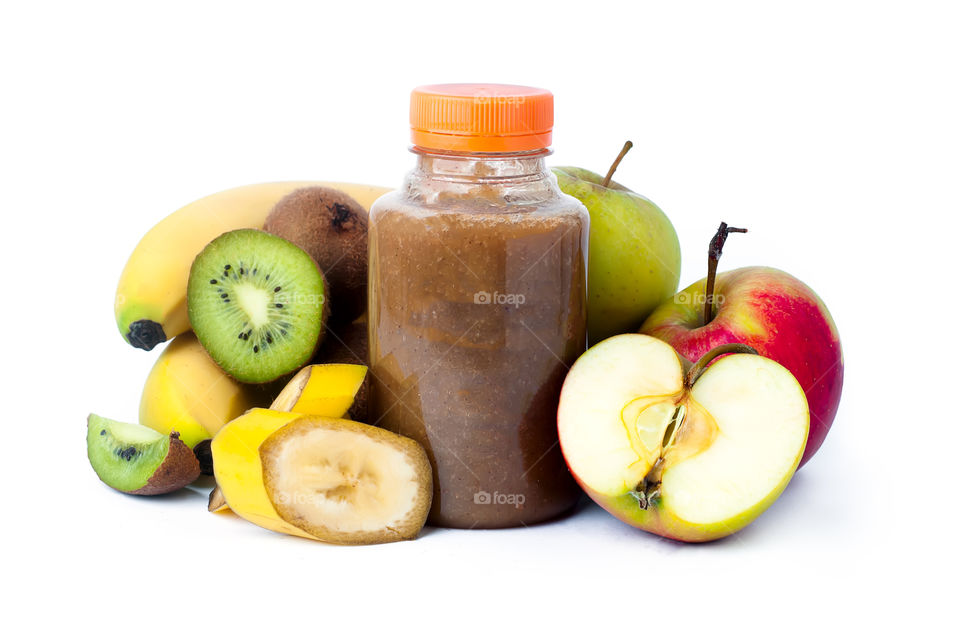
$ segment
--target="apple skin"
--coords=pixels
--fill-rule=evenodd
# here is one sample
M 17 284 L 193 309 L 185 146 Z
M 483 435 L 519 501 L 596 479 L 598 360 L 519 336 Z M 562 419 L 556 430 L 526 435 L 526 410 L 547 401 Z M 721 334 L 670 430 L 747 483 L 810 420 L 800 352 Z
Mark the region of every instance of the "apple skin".
M 810 431 L 800 466 L 804 465 L 821 446 L 834 420 L 841 396 L 844 366 L 839 334 L 829 311 L 813 290 L 795 277 L 777 269 L 765 267 L 745 267 L 716 275 L 715 292 L 715 319 L 702 327 L 703 306 L 705 299 L 706 279 L 694 283 L 660 305 L 643 323 L 640 332 L 665 340 L 688 360 L 697 360 L 712 348 L 729 343 L 742 343 L 752 346 L 761 355 L 778 362 L 789 370 L 801 385 L 807 398 L 810 414 Z
M 588 256 L 588 340 L 591 345 L 618 334 L 636 331 L 650 313 L 662 302 L 676 292 L 679 283 L 681 260 L 680 244 L 672 224 L 665 214 L 651 201 L 612 180 L 607 187 L 602 186 L 603 177 L 588 170 L 572 167 L 553 167 L 553 171 L 563 192 L 580 200 L 590 213 L 590 232 Z
M 794 475 L 792 470 L 772 492 L 756 505 L 737 516 L 722 523 L 710 524 L 696 524 L 680 519 L 665 508 L 664 501 L 660 500 L 645 510 L 641 508 L 634 497 L 628 494 L 615 497 L 601 494 L 589 488 L 578 478 L 574 475 L 575 479 L 588 496 L 601 507 L 622 522 L 651 533 L 674 540 L 691 543 L 699 543 L 713 541 L 730 535 L 742 529 L 757 519 L 781 494 Z

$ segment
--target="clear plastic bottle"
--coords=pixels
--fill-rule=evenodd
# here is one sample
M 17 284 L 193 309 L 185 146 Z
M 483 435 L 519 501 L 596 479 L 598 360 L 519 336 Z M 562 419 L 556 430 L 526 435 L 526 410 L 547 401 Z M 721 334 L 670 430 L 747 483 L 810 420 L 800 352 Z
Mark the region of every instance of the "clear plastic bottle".
M 371 422 L 413 438 L 424 446 L 434 467 L 434 501 L 429 522 L 435 525 L 463 528 L 496 528 L 531 524 L 560 515 L 574 506 L 580 493 L 563 460 L 557 438 L 556 409 L 565 372 L 585 349 L 588 212 L 577 200 L 563 194 L 545 164 L 552 131 L 552 94 L 541 89 L 499 85 L 442 85 L 417 88 L 412 94 L 411 117 L 416 165 L 401 189 L 379 198 L 370 211 L 369 328 L 372 384 Z

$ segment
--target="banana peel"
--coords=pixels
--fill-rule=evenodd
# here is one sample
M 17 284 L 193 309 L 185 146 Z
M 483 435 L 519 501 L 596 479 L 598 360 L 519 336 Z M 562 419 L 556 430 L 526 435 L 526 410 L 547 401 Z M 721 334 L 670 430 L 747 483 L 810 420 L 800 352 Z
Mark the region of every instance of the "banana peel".
M 350 408 L 366 376 L 367 367 L 361 365 L 351 364 L 314 364 L 302 368 L 287 384 L 270 406 L 272 410 L 296 412 L 300 414 L 339 417 L 345 414 Z

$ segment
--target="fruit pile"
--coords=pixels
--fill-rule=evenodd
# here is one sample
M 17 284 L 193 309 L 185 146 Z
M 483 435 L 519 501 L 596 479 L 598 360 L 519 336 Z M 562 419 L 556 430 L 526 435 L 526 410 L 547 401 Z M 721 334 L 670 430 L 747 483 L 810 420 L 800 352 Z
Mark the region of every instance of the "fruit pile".
M 367 424 L 368 371 L 366 365 L 367 214 L 371 203 L 388 189 L 350 184 L 287 182 L 240 187 L 198 200 L 162 220 L 140 241 L 121 276 L 115 310 L 119 330 L 129 344 L 147 351 L 171 338 L 145 381 L 138 425 L 90 415 L 87 433 L 88 459 L 102 481 L 125 494 L 156 495 L 180 489 L 206 473 L 216 478 L 208 509 L 226 510 L 273 531 L 344 545 L 414 539 L 426 522 L 434 489 L 427 453 L 415 441 Z M 844 374 L 840 342 L 830 314 L 815 293 L 793 276 L 771 268 L 753 267 L 717 274 L 717 263 L 729 233 L 746 231 L 722 224 L 708 248 L 708 277 L 677 293 L 681 249 L 672 225 L 659 207 L 610 179 L 630 143 L 604 177 L 579 168 L 554 168 L 561 190 L 583 202 L 590 214 L 588 326 L 590 345 L 566 376 L 557 412 L 559 441 L 570 472 L 589 496 L 621 520 L 659 535 L 696 543 L 726 536 L 748 525 L 778 497 L 795 473 L 820 447 L 837 411 Z
M 213 195 L 178 210 L 151 230 L 139 244 L 121 276 L 116 311 L 120 331 L 131 345 L 147 350 L 172 337 L 148 376 L 141 400 L 139 424 L 123 423 L 92 415 L 88 419 L 87 446 L 91 464 L 104 483 L 122 492 L 140 495 L 166 494 L 194 482 L 201 473 L 214 474 L 217 485 L 210 497 L 210 510 L 230 510 L 253 523 L 279 532 L 343 544 L 386 542 L 414 538 L 425 523 L 432 499 L 432 473 L 424 450 L 416 442 L 357 421 L 366 419 L 366 330 L 362 315 L 366 304 L 366 231 L 368 206 L 387 189 L 346 184 L 279 183 L 245 187 Z

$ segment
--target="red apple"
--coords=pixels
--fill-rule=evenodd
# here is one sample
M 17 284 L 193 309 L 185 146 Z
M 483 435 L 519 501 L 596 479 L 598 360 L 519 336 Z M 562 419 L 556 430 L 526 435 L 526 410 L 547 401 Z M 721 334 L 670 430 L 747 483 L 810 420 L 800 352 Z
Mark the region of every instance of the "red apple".
M 838 408 L 843 382 L 843 360 L 839 334 L 828 309 L 812 289 L 790 274 L 769 267 L 746 267 L 716 275 L 716 267 L 727 233 L 745 231 L 722 224 L 711 244 L 708 277 L 686 288 L 662 304 L 646 319 L 640 331 L 668 342 L 686 359 L 695 360 L 717 346 L 730 343 L 743 343 L 752 347 L 761 355 L 777 361 L 793 374 L 805 392 L 810 412 L 810 431 L 800 466 L 806 463 L 821 446 L 832 424 Z

